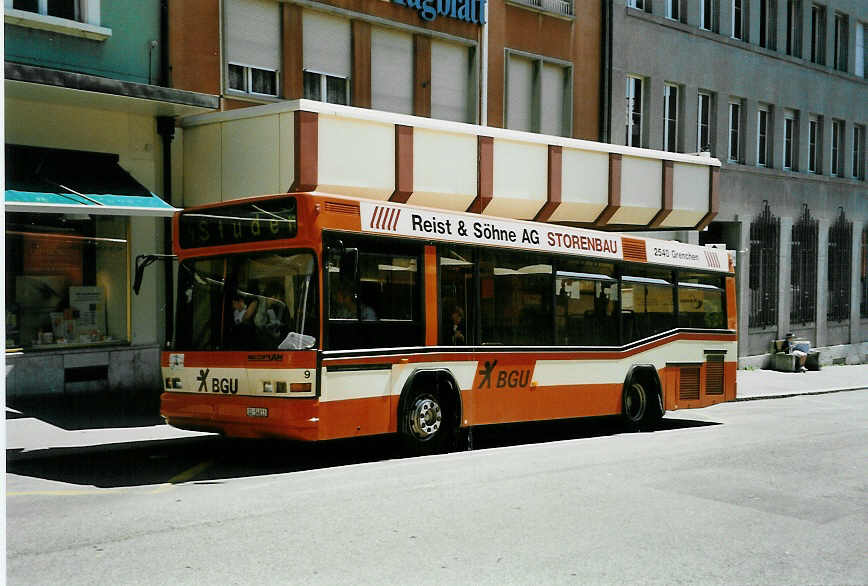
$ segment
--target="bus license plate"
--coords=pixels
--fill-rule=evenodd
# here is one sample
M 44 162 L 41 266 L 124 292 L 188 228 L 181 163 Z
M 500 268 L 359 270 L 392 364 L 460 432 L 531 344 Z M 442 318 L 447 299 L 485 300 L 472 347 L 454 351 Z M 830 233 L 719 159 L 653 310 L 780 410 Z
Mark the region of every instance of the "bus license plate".
M 268 409 L 260 407 L 248 407 L 246 411 L 248 417 L 268 417 Z

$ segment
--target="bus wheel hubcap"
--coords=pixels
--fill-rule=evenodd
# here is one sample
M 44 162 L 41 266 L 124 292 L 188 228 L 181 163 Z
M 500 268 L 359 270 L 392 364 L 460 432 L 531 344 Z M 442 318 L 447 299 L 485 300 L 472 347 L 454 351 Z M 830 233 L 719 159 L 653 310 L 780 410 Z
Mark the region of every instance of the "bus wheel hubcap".
M 632 384 L 625 398 L 625 410 L 628 418 L 633 421 L 640 421 L 644 415 L 646 408 L 646 398 L 644 388 L 639 384 Z
M 414 436 L 420 439 L 426 439 L 437 433 L 440 427 L 442 418 L 442 411 L 438 403 L 430 397 L 420 397 L 416 401 L 410 414 L 410 427 Z

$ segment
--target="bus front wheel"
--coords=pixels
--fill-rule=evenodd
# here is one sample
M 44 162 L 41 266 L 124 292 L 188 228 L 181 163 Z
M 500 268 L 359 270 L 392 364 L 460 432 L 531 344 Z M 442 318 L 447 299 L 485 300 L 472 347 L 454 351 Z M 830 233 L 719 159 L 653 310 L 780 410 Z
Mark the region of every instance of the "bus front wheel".
M 439 393 L 425 390 L 415 390 L 408 396 L 404 402 L 401 415 L 401 433 L 405 446 L 411 453 L 419 455 L 437 453 L 447 450 L 454 435 L 453 425 L 448 406 L 442 399 Z

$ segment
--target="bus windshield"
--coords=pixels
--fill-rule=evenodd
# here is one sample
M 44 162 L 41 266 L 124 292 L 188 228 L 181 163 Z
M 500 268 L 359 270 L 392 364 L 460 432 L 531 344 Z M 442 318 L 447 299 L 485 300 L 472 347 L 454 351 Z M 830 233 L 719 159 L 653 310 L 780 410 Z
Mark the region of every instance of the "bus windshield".
M 177 314 L 176 348 L 187 350 L 295 350 L 315 348 L 319 329 L 316 266 L 314 254 L 306 251 L 271 251 L 185 260 L 179 265 Z

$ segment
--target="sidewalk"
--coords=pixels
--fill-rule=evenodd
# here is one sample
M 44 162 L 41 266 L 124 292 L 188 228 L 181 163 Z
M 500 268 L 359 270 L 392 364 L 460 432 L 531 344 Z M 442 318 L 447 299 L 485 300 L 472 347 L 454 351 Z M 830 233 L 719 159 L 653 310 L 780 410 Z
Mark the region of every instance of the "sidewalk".
M 104 413 L 95 415 L 92 411 L 76 419 L 67 413 L 62 417 L 56 412 L 35 416 L 27 410 L 19 411 L 7 406 L 6 419 L 6 435 L 7 461 L 37 458 L 56 454 L 66 449 L 90 448 L 95 449 L 121 449 L 144 443 L 182 440 L 213 435 L 176 429 L 164 424 L 155 416 Z M 828 366 L 817 372 L 797 373 L 783 373 L 766 370 L 737 370 L 737 401 L 779 398 L 805 394 L 814 394 L 868 388 L 868 365 Z

